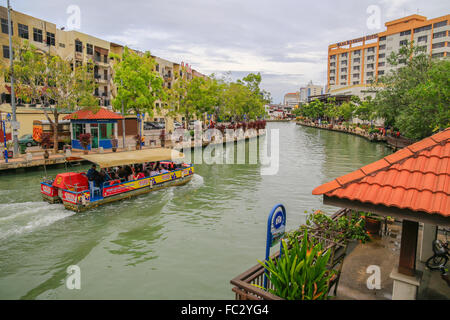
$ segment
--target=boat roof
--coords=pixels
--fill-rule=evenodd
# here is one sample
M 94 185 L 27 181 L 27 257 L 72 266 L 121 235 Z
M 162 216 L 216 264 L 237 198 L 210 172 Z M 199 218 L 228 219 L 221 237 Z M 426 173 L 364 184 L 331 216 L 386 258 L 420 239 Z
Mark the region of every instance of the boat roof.
M 175 160 L 184 158 L 184 154 L 178 151 L 172 149 L 164 148 L 154 148 L 148 149 L 134 151 L 100 154 L 82 155 L 78 156 L 83 159 L 91 162 L 96 164 L 102 168 L 135 164 L 146 162 L 153 162 L 167 160 Z

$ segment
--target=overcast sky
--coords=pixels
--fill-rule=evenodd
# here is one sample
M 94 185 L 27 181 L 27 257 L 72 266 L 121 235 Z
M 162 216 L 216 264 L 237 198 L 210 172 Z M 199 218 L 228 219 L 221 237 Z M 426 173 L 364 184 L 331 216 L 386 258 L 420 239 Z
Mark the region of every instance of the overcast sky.
M 69 25 L 67 9 L 71 5 L 78 5 L 81 13 L 80 31 L 97 37 L 151 53 L 174 62 L 187 62 L 195 69 L 205 74 L 231 72 L 233 78 L 240 78 L 250 72 L 261 72 L 263 78 L 262 87 L 271 92 L 275 104 L 281 102 L 285 93 L 294 92 L 311 80 L 316 84 L 325 85 L 326 77 L 327 48 L 329 44 L 351 39 L 385 30 L 384 22 L 417 13 L 432 18 L 449 14 L 450 2 L 446 0 L 318 0 L 314 1 L 286 0 L 149 0 L 68 0 L 43 0 L 39 1 L 21 0 L 11 0 L 12 9 L 55 23 L 58 28 Z M 380 29 L 376 29 L 375 11 L 366 12 L 370 6 L 378 6 L 381 20 Z M 367 21 L 372 22 L 373 27 L 368 27 Z M 6 6 L 6 0 L 2 0 L 2 5 Z

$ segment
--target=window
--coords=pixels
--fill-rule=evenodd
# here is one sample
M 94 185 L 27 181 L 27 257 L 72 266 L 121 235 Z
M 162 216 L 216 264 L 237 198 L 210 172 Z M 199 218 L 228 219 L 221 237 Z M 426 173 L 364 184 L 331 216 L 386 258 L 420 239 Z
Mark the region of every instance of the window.
M 418 42 L 427 42 L 427 40 L 428 36 L 421 36 L 418 38 Z
M 330 63 L 330 67 L 334 67 L 336 65 L 335 62 L 331 62 L 333 63 Z M 157 72 L 158 70 L 158 64 L 157 66 Z
M 426 26 L 414 29 L 414 33 L 417 33 L 429 30 L 431 29 L 431 25 L 427 25 L 429 26 Z
M 108 63 L 108 55 L 104 55 L 104 61 L 102 62 L 107 63 Z
M 353 85 L 358 85 L 359 83 L 359 81 L 355 81 L 354 80 Z
M 89 55 L 93 55 L 93 46 L 92 44 L 88 44 L 87 42 L 86 47 L 86 53 Z
M 360 62 L 360 58 L 355 58 L 354 61 L 354 63 L 359 63 Z
M 360 70 L 360 66 L 354 66 L 353 69 L 355 71 Z
M 384 37 L 380 37 L 379 40 L 381 41 L 385 41 L 386 40 L 386 36 L 382 36 Z
M 384 70 L 380 70 L 379 72 L 378 70 L 378 75 L 384 75 L 385 71 Z
M 361 51 L 362 50 L 356 50 L 355 52 L 354 50 L 354 55 L 360 55 Z
M 343 61 L 341 61 L 342 66 L 343 65 L 347 65 L 347 60 Z
M 332 55 L 331 57 L 330 55 L 330 60 L 332 60 L 336 59 L 336 55 Z
M 378 66 L 380 67 L 384 67 L 385 66 L 385 62 L 379 62 Z
M 409 31 L 404 31 L 400 33 L 400 37 L 401 36 L 411 35 L 411 30 L 407 30 Z
M 408 44 L 408 41 L 406 40 L 401 40 L 399 43 L 400 46 L 403 46 Z
M 29 39 L 28 26 L 19 23 L 18 26 L 18 31 L 19 37 L 26 39 Z
M 335 77 L 330 77 L 330 81 L 334 81 L 335 79 Z
M 346 85 L 348 83 L 344 82 L 341 82 L 340 85 Z
M 3 45 L 3 57 L 7 59 L 11 58 L 10 57 L 9 52 L 9 46 L 7 46 Z
M 43 36 L 42 31 L 41 29 L 33 28 L 33 39 L 34 41 L 42 43 L 43 41 Z
M 342 75 L 341 78 L 341 80 L 346 80 L 347 78 L 347 76 L 346 75 Z
M 379 54 L 379 59 L 385 58 L 385 53 L 381 53 L 383 54 Z
M 436 43 L 432 45 L 432 48 L 435 49 L 445 47 L 445 42 L 439 42 L 441 43 Z
M 368 56 L 367 61 L 374 61 L 374 56 Z
M 342 52 L 341 57 L 347 57 L 347 53 L 343 53 Z
M 368 72 L 366 73 L 367 77 L 369 77 L 373 76 L 373 72 Z
M 444 52 L 442 52 L 438 53 L 432 54 L 432 58 L 439 58 L 444 57 Z
M 346 72 L 348 70 L 345 68 L 341 68 L 341 72 Z
M 330 70 L 330 74 L 335 74 L 335 70 Z
M 47 39 L 47 45 L 50 45 L 55 46 L 55 34 L 50 32 L 48 32 L 46 33 Z
M 159 64 L 156 64 L 156 71 L 159 72 Z
M 8 34 L 8 20 L 2 18 L 1 21 L 1 25 L 2 33 Z M 13 36 L 13 23 L 11 20 L 11 30 Z
M 368 48 L 367 52 L 370 53 L 374 53 L 375 52 L 375 48 L 373 47 L 369 48 Z
M 420 46 L 419 48 L 418 46 L 418 51 L 427 52 L 427 46 Z
M 73 140 L 78 140 L 80 134 L 82 134 L 86 133 L 86 129 L 85 124 L 74 123 L 72 126 L 73 130 L 73 137 L 72 135 Z
M 368 84 L 372 84 L 373 82 L 373 80 L 366 80 L 367 85 Z
M 75 40 L 75 50 L 76 52 L 80 52 L 81 54 L 82 50 L 82 42 L 78 40 Z
M 102 140 L 107 139 L 111 139 L 111 137 L 113 134 L 113 128 L 114 124 L 112 123 L 103 123 L 99 125 L 100 127 L 99 134 L 100 134 L 99 138 Z M 106 103 L 105 105 L 107 105 Z
M 433 39 L 436 38 L 438 38 L 445 37 L 447 32 L 445 31 L 441 31 L 443 32 L 434 33 L 433 35 Z
M 367 68 L 373 69 L 374 68 L 374 64 L 372 63 L 373 64 L 369 64 L 368 63 Z
M 359 78 L 360 76 L 360 74 L 353 74 L 354 79 L 355 78 Z
M 433 26 L 434 28 L 438 28 L 444 26 L 448 25 L 447 24 L 447 20 L 440 22 L 434 24 Z
M 65 48 L 65 44 L 61 43 L 59 43 L 59 47 L 64 48 Z
M 386 49 L 386 45 L 380 45 L 379 48 L 379 50 L 385 50 Z

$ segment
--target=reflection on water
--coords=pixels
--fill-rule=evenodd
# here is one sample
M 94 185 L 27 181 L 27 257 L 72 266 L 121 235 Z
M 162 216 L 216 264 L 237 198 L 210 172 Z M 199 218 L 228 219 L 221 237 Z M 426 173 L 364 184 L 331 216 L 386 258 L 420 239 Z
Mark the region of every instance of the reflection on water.
M 280 128 L 280 169 L 274 176 L 260 176 L 260 165 L 196 165 L 196 173 L 191 182 L 184 186 L 161 190 L 134 198 L 106 205 L 80 214 L 65 210 L 62 205 L 50 205 L 40 200 L 39 183 L 43 172 L 35 171 L 27 173 L 0 175 L 0 298 L 7 299 L 109 299 L 233 299 L 229 280 L 253 265 L 264 255 L 265 233 L 268 213 L 275 204 L 282 203 L 287 207 L 288 230 L 294 228 L 305 221 L 304 210 L 321 209 L 331 213 L 337 208 L 323 206 L 321 197 L 312 196 L 311 192 L 315 187 L 336 177 L 347 173 L 387 155 L 390 151 L 381 144 L 372 144 L 361 137 L 285 124 L 269 124 L 269 128 Z M 81 270 L 81 290 L 68 290 L 65 286 L 66 270 L 69 265 L 78 265 Z M 47 174 L 53 175 L 65 169 L 50 169 Z M 79 171 L 89 166 L 75 168 Z

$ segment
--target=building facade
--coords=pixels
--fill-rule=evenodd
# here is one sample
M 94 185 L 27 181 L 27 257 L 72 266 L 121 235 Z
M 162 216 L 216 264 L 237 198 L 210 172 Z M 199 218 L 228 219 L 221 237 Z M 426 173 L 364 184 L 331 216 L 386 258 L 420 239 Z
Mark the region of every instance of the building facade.
M 298 92 L 294 92 L 296 93 L 289 93 L 285 94 L 284 99 L 284 105 L 292 108 L 298 105 L 299 105 L 300 99 L 300 93 Z
M 314 85 L 312 81 L 310 81 L 306 87 L 304 87 L 300 88 L 300 99 L 299 97 L 300 103 L 308 103 L 309 96 L 310 97 L 319 95 L 323 93 L 323 88 L 322 86 Z
M 377 81 L 378 77 L 386 74 L 395 67 L 388 64 L 387 58 L 393 52 L 397 52 L 401 46 L 411 42 L 420 47 L 433 58 L 447 57 L 450 51 L 449 44 L 450 14 L 430 20 L 423 16 L 412 15 L 403 18 L 387 22 L 385 31 L 378 33 L 330 45 L 328 51 L 327 93 L 356 95 L 363 98 L 369 95 L 373 97 L 376 91 L 370 85 Z

